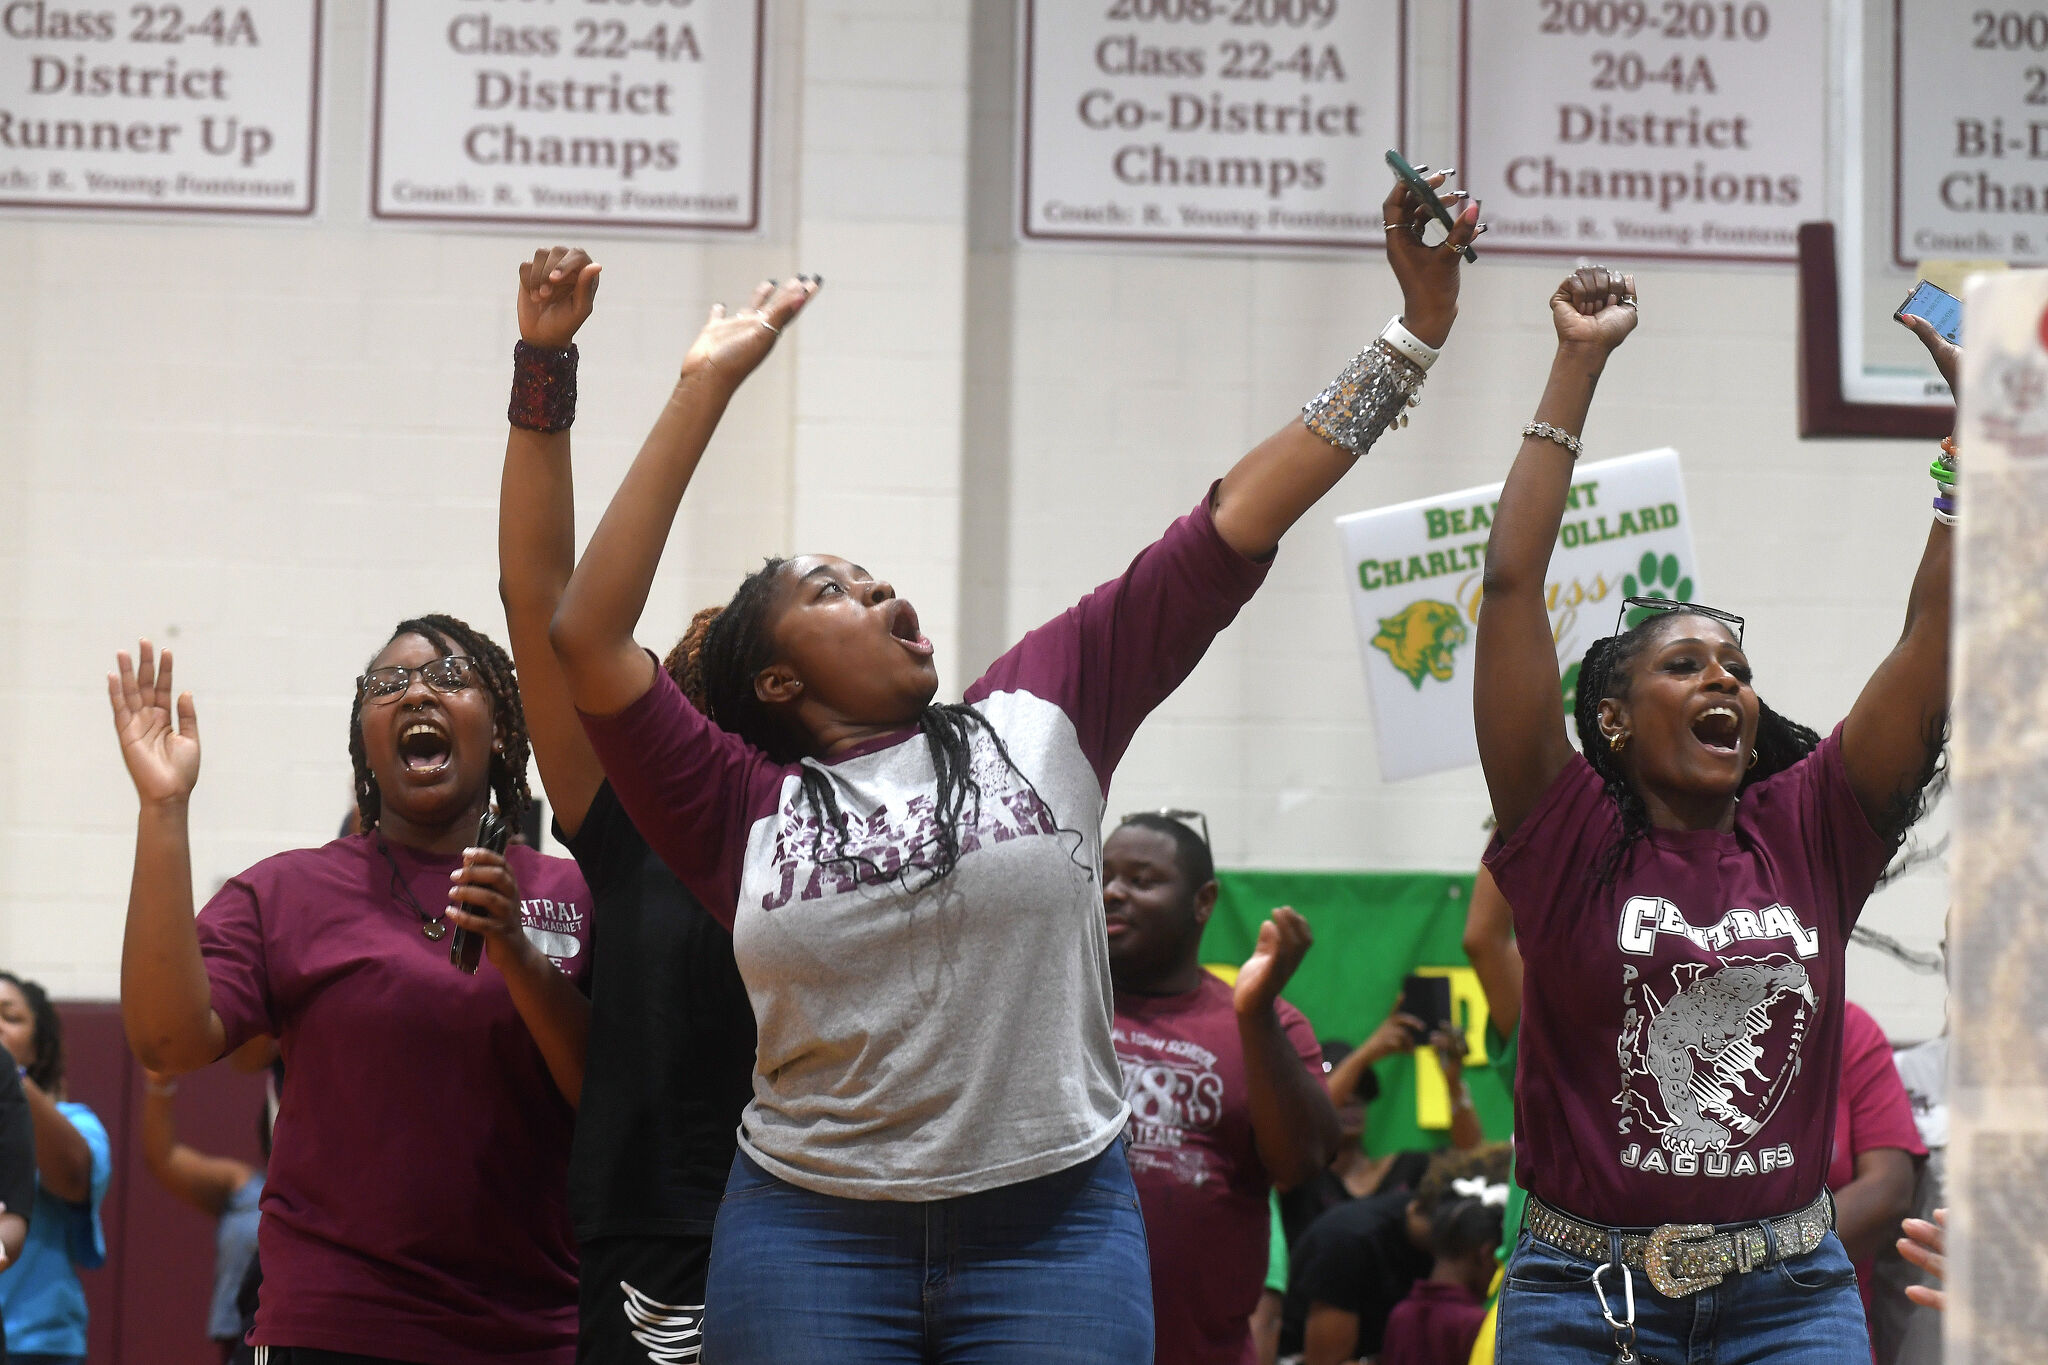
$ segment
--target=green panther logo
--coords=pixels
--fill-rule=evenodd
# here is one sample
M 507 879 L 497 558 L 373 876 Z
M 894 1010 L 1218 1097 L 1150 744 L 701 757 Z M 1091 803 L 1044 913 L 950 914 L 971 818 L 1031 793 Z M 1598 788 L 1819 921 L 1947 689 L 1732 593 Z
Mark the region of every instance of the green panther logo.
M 1413 602 L 1393 616 L 1380 619 L 1379 630 L 1370 644 L 1385 653 L 1398 671 L 1408 678 L 1418 691 L 1427 676 L 1448 682 L 1453 675 L 1453 651 L 1469 637 L 1459 609 L 1451 604 L 1426 599 Z
M 1689 576 L 1684 576 L 1676 554 L 1666 554 L 1660 558 L 1653 552 L 1647 552 L 1641 558 L 1634 573 L 1625 575 L 1622 584 L 1623 597 L 1643 597 L 1690 603 L 1693 593 L 1693 583 Z M 1624 629 L 1632 629 L 1655 613 L 1656 608 L 1631 608 L 1624 618 Z

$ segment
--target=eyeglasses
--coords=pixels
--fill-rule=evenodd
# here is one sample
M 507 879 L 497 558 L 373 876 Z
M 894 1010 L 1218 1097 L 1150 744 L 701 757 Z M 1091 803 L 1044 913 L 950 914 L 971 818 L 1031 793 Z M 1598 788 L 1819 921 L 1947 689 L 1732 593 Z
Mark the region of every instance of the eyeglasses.
M 415 675 L 437 693 L 450 694 L 479 684 L 480 674 L 474 660 L 467 656 L 442 656 L 419 667 L 394 666 L 372 669 L 357 679 L 358 690 L 367 699 L 380 702 L 393 700 L 409 691 Z
M 1738 647 L 1742 646 L 1745 621 L 1743 617 L 1705 605 L 1658 597 L 1631 596 L 1623 599 L 1617 618 L 1614 635 L 1624 634 L 1624 628 L 1640 624 L 1653 614 L 1679 612 L 1707 617 L 1727 625 L 1733 630 Z M 1632 609 L 1640 613 L 1631 621 L 1629 616 Z
M 1213 847 L 1205 814 L 1194 809 L 1162 808 L 1155 810 L 1126 813 L 1119 818 L 1120 826 L 1140 816 L 1155 816 L 1171 819 L 1198 830 L 1204 844 Z

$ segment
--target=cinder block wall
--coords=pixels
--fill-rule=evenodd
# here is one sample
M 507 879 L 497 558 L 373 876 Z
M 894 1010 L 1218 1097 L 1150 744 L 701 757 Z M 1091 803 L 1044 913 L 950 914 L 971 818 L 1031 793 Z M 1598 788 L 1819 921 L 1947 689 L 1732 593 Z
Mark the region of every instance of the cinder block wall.
M 554 233 L 427 231 L 365 222 L 366 7 L 330 6 L 322 216 L 311 225 L 230 227 L 76 217 L 0 219 L 15 324 L 0 334 L 0 772 L 0 959 L 75 997 L 114 994 L 134 805 L 113 744 L 101 681 L 115 650 L 145 632 L 179 650 L 181 683 L 197 691 L 207 759 L 194 814 L 200 891 L 273 850 L 330 836 L 346 803 L 348 682 L 401 615 L 443 608 L 499 632 L 493 528 L 515 261 Z M 802 547 L 856 554 L 917 600 L 956 690 L 1010 640 L 1122 566 L 1245 448 L 1285 421 L 1399 305 L 1378 260 L 1019 249 L 1013 237 L 1014 14 L 1008 0 L 791 0 L 771 6 L 767 232 L 753 240 L 593 238 L 607 280 L 586 339 L 577 469 L 585 532 L 652 419 L 708 301 L 739 298 L 762 275 L 807 267 L 828 277 L 821 303 L 737 402 L 687 504 L 642 636 L 657 647 L 763 554 Z M 1135 743 L 1110 796 L 1112 812 L 1170 804 L 1206 809 L 1226 866 L 1460 869 L 1477 859 L 1486 800 L 1476 770 L 1396 785 L 1380 782 L 1331 516 L 1503 476 L 1552 349 L 1545 301 L 1564 265 L 1491 258 L 1469 273 L 1460 327 L 1413 423 L 1353 472 L 1285 545 L 1264 592 Z M 1672 444 L 1684 455 L 1705 599 L 1745 613 L 1760 688 L 1778 708 L 1825 731 L 1839 719 L 1896 635 L 1927 518 L 1926 451 L 1910 443 L 1798 441 L 1794 428 L 1795 284 L 1790 267 L 1664 267 L 1643 269 L 1644 327 L 1609 369 L 1586 440 L 1595 457 Z M 1940 1030 L 1942 986 L 1853 947 L 1849 989 L 1901 1040 Z M 1450 143 L 1450 7 L 1418 6 L 1415 147 L 1436 162 Z M 1865 921 L 1924 949 L 1940 941 L 1947 882 L 1936 868 L 1879 894 Z

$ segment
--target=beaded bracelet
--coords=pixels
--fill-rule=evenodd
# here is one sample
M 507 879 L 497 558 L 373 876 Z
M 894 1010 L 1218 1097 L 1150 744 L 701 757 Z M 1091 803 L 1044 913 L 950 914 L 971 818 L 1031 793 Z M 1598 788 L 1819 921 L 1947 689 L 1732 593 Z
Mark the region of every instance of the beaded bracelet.
M 1356 456 L 1362 456 L 1390 425 L 1407 423 L 1405 409 L 1417 405 L 1425 370 L 1382 336 L 1359 353 L 1328 387 L 1302 407 L 1302 421 L 1312 433 Z
M 577 348 L 573 345 L 560 349 L 536 347 L 522 340 L 515 344 L 513 380 L 507 418 L 513 427 L 540 432 L 555 432 L 568 429 L 574 421 L 577 393 Z
M 1548 440 L 1562 447 L 1576 460 L 1582 453 L 1582 441 L 1564 430 L 1546 422 L 1532 422 L 1523 429 L 1522 434 L 1525 438 L 1532 437 Z
M 1958 452 L 1952 437 L 1944 437 L 1941 442 L 1941 454 L 1930 464 L 1930 473 L 1936 484 L 1937 494 L 1933 501 L 1934 518 L 1942 524 L 1951 526 L 1955 524 L 1958 505 L 1959 485 L 1959 469 Z

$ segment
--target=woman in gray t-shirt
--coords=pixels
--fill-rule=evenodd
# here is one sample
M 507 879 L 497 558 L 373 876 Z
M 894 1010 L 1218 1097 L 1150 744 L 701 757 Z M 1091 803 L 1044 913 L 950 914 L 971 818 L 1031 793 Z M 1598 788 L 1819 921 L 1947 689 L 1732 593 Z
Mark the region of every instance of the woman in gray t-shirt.
M 729 398 L 820 287 L 812 276 L 761 285 L 745 313 L 713 309 L 664 412 L 590 542 L 556 613 L 551 639 L 608 780 L 650 844 L 713 915 L 727 923 L 760 1030 L 754 1095 L 714 1238 L 703 1340 L 719 1360 L 960 1358 L 1124 1362 L 1151 1360 L 1150 1291 L 1142 1223 L 1118 1138 L 1129 1118 L 1111 1039 L 1112 997 L 1098 876 L 1104 791 L 1138 723 L 1183 680 L 1261 581 L 1282 533 L 1325 493 L 1412 398 L 1455 318 L 1459 250 L 1477 231 L 1477 206 L 1464 205 L 1449 249 L 1422 245 L 1419 203 L 1398 186 L 1385 204 L 1404 312 L 1321 396 L 1241 460 L 1119 577 L 1024 638 L 951 704 L 937 703 L 933 650 L 911 605 L 867 568 L 827 554 L 769 560 L 722 608 L 702 613 L 665 670 L 632 635 L 682 494 Z M 574 357 L 527 350 L 520 354 L 513 413 L 536 429 L 567 421 Z

